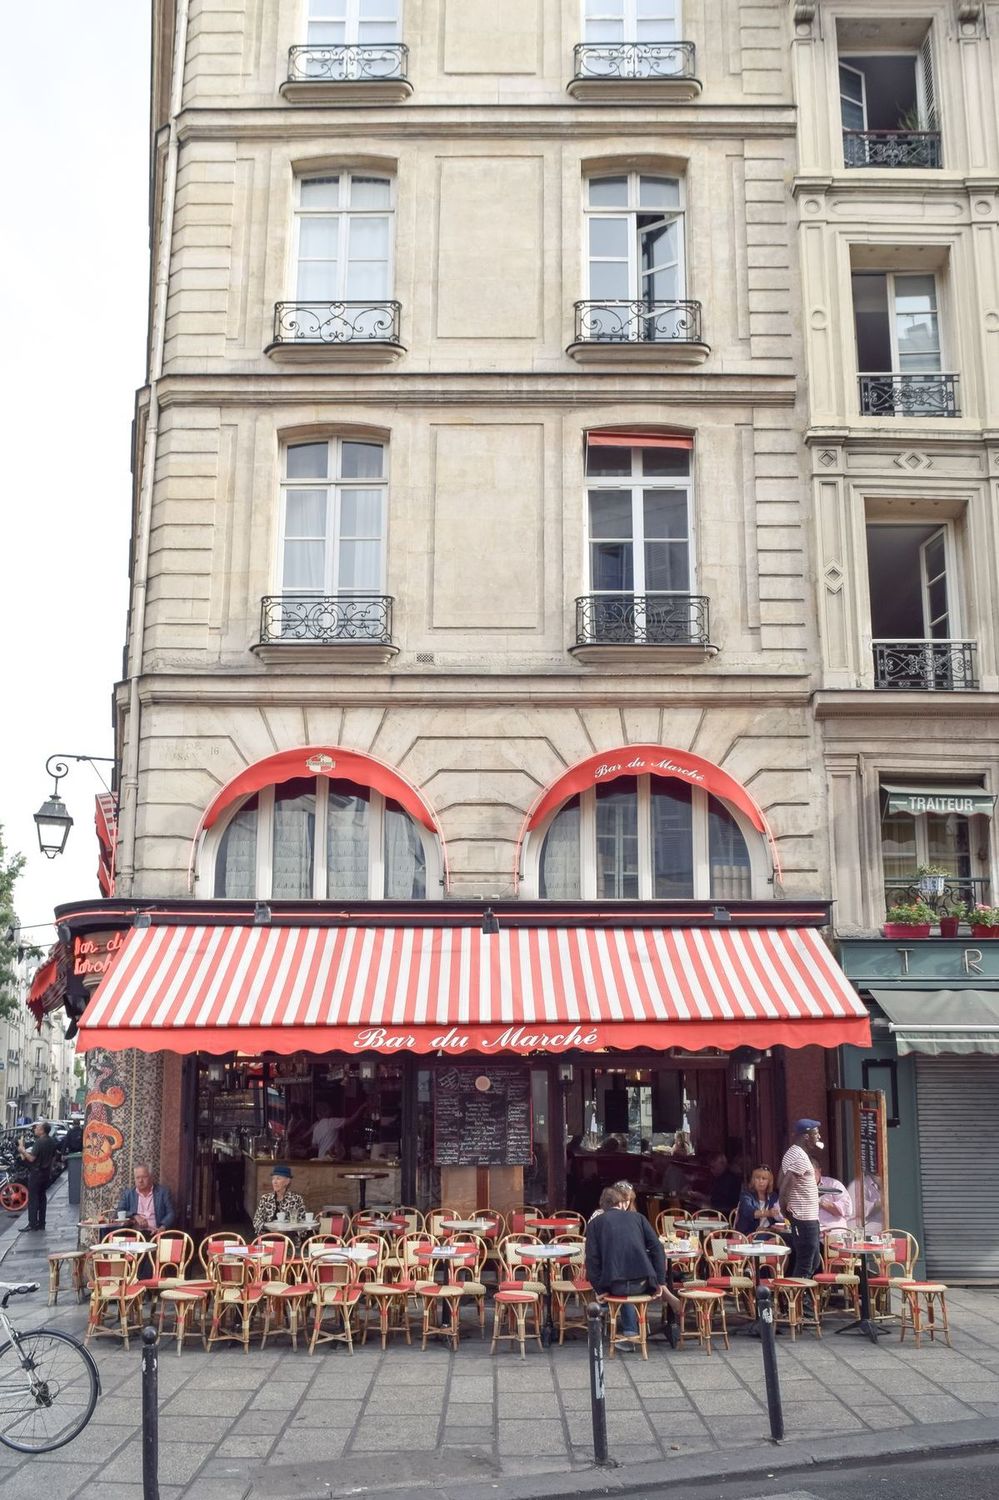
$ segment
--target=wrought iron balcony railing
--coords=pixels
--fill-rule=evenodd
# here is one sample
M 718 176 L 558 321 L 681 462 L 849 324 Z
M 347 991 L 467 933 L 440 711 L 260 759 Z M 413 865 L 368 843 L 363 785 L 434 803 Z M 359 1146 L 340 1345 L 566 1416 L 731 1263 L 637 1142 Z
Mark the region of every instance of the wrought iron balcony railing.
M 392 600 L 391 596 L 342 594 L 331 596 L 305 595 L 266 596 L 262 599 L 260 645 L 295 643 L 329 645 L 344 643 L 392 645 Z
M 877 640 L 873 642 L 874 664 L 874 684 L 876 689 L 943 691 L 977 690 L 979 686 L 977 671 L 977 645 L 975 641 L 947 639 L 899 640 Z
M 290 47 L 288 81 L 294 83 L 321 82 L 375 82 L 405 79 L 408 62 L 408 47 L 403 44 L 385 43 L 365 45 L 303 45 Z
M 580 80 L 663 80 L 694 77 L 695 48 L 693 43 L 685 41 L 662 42 L 582 43 L 574 47 L 575 79 Z
M 275 305 L 274 344 L 365 344 L 369 343 L 400 344 L 400 304 L 395 301 L 379 301 L 350 300 L 322 302 L 281 302 Z
M 707 597 L 682 594 L 657 593 L 653 594 L 603 594 L 577 597 L 576 602 L 576 645 L 709 646 L 709 602 Z
M 843 131 L 844 163 L 848 168 L 867 167 L 938 169 L 941 165 L 941 132 L 929 130 L 879 130 L 875 131 Z
M 960 903 L 967 905 L 990 904 L 990 882 L 987 878 L 947 876 L 941 896 L 934 899 L 937 910 Z M 911 879 L 903 878 L 885 879 L 884 884 L 887 906 L 914 903 L 925 899 L 920 892 L 918 880 L 914 875 Z
M 873 416 L 942 417 L 953 418 L 961 416 L 958 401 L 958 375 L 949 373 L 864 373 L 859 376 L 861 415 Z
M 607 300 L 603 301 L 580 301 L 575 304 L 575 339 L 577 343 L 660 343 L 701 344 L 701 304 L 695 301 L 683 300 L 643 301 Z

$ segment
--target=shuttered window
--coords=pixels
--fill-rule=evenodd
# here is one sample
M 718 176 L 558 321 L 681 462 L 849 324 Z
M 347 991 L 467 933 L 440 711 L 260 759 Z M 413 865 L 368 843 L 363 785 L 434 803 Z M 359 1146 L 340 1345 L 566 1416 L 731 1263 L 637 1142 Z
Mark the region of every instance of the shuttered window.
M 978 1056 L 916 1058 L 919 1154 L 923 1201 L 924 1261 L 927 1275 L 945 1280 L 999 1279 L 999 1162 L 994 1145 L 999 1136 L 999 1057 Z

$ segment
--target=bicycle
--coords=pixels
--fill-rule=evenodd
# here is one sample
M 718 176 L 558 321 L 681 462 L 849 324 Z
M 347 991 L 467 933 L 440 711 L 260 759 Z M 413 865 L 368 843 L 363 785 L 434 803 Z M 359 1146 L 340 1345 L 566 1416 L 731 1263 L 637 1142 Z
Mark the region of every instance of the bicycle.
M 50 1327 L 20 1333 L 14 1326 L 7 1310 L 9 1299 L 38 1291 L 39 1283 L 12 1284 L 0 1282 L 0 1329 L 6 1341 L 0 1347 L 0 1444 L 20 1453 L 48 1453 L 75 1439 L 91 1420 L 101 1390 L 97 1365 L 88 1350 L 68 1333 Z
M 17 1168 L 4 1164 L 0 1169 L 0 1207 L 11 1214 L 19 1214 L 28 1203 L 28 1191 L 26 1185 L 16 1177 Z

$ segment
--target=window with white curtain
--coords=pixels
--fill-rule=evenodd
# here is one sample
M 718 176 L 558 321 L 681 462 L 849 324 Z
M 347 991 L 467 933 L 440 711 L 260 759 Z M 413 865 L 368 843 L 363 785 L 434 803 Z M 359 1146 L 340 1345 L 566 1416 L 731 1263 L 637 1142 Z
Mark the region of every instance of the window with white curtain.
M 391 297 L 391 261 L 393 206 L 392 181 L 388 177 L 345 171 L 336 174 L 298 178 L 296 277 L 295 299 L 300 302 L 370 301 L 381 304 Z
M 584 41 L 597 43 L 666 42 L 677 40 L 680 34 L 680 0 L 583 0 Z
M 308 20 L 307 43 L 318 46 L 353 45 L 375 45 L 399 40 L 399 0 L 308 0 Z
M 318 777 L 293 779 L 264 789 L 240 805 L 231 815 L 214 842 L 214 896 L 240 899 L 309 900 L 424 899 L 428 892 L 428 871 L 439 877 L 435 841 L 399 804 L 364 785 Z
M 671 778 L 623 776 L 571 798 L 556 813 L 541 835 L 537 852 L 537 893 L 542 899 L 661 900 L 698 899 L 737 900 L 751 897 L 753 889 L 753 858 L 746 832 L 725 804 L 702 789 Z M 534 872 L 529 869 L 529 883 L 533 884 Z
M 336 437 L 286 446 L 284 457 L 280 574 L 282 595 L 309 600 L 331 596 L 378 594 L 384 592 L 387 493 L 386 450 L 380 443 Z

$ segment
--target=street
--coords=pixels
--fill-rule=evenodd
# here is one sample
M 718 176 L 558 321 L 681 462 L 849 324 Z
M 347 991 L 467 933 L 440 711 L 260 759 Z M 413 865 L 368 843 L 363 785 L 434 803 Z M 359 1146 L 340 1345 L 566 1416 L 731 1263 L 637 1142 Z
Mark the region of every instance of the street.
M 669 1485 L 648 1493 L 647 1500 L 668 1496 L 670 1500 L 933 1500 L 943 1494 L 950 1500 L 992 1500 L 999 1492 L 999 1450 L 972 1455 L 902 1461 L 872 1468 L 855 1466 L 823 1472 L 810 1468 L 776 1474 L 771 1481 L 747 1480 L 681 1486 Z

